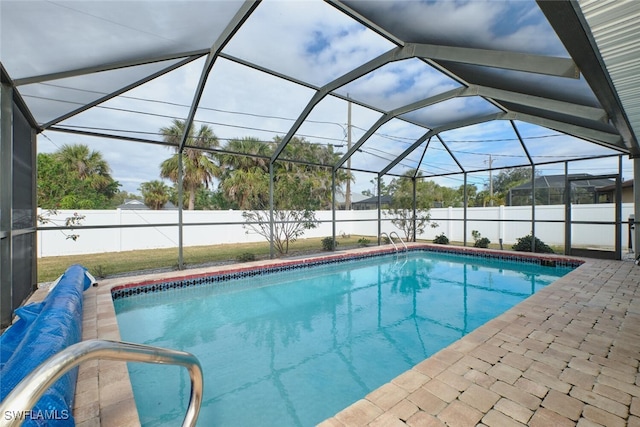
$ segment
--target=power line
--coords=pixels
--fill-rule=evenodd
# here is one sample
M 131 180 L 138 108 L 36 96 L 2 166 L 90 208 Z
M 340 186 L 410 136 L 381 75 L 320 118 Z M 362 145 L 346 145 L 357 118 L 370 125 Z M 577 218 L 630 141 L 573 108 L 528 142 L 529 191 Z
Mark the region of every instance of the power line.
M 211 125 L 276 134 L 282 136 L 288 132 L 283 131 L 245 126 L 202 120 L 195 120 L 196 122 Z M 272 115 L 267 115 L 218 109 L 200 105 L 199 109 L 246 116 L 281 120 L 292 121 L 296 119 Z M 96 108 L 163 118 L 181 120 L 181 117 L 117 107 L 97 105 Z M 120 95 L 119 98 L 190 108 L 190 105 L 124 95 Z M 450 140 L 445 143 L 476 143 L 518 141 L 518 138 L 495 138 L 497 139 L 457 140 Z M 416 138 L 396 136 L 380 133 L 375 133 L 376 136 L 407 145 L 414 143 Z M 41 83 L 44 85 L 83 92 L 104 95 L 108 95 L 108 93 L 86 89 L 82 89 L 48 83 Z M 85 105 L 84 103 L 32 95 L 23 95 L 26 97 L 66 103 L 76 105 Z M 100 130 L 125 133 L 158 135 L 158 133 L 150 132 L 100 128 L 94 128 Z M 323 140 L 344 142 L 345 138 L 340 139 L 316 135 L 300 134 L 301 137 Z M 534 155 L 533 158 L 572 159 L 576 156 L 568 155 Z M 564 134 L 551 134 L 525 137 L 524 140 L 540 139 L 564 136 Z M 451 153 L 484 156 L 489 154 L 484 153 L 451 149 Z M 344 130 L 343 124 L 337 122 L 306 120 L 307 123 L 330 124 L 339 126 Z M 506 154 L 491 154 L 496 157 L 526 158 L 526 155 Z M 352 124 L 352 128 L 365 132 L 368 130 Z M 341 148 L 345 144 L 328 144 L 321 144 Z M 435 147 L 430 147 L 430 150 L 447 151 L 443 148 Z M 69 127 L 84 128 L 80 126 L 63 125 Z M 224 140 L 229 140 L 235 138 L 220 138 Z M 83 127 L 90 130 L 90 127 Z

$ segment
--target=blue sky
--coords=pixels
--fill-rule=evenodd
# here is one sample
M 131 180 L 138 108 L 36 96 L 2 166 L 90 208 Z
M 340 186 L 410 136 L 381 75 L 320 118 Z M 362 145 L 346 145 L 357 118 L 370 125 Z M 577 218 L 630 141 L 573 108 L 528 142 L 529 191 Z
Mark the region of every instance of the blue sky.
M 320 1 L 273 1 L 265 0 L 225 49 L 224 53 L 252 62 L 314 85 L 321 86 L 392 48 L 390 42 Z M 409 37 L 417 31 L 446 43 L 467 43 L 475 47 L 501 49 L 562 56 L 563 50 L 533 1 L 455 1 L 433 2 L 410 1 L 392 4 L 384 0 L 368 4 L 392 23 L 400 24 Z M 214 64 L 196 117 L 197 123 L 210 125 L 221 140 L 249 136 L 265 140 L 286 134 L 295 119 L 313 95 L 313 90 L 221 58 Z M 186 118 L 203 62 L 198 60 L 68 120 L 64 124 L 83 128 L 119 130 L 124 134 L 158 139 L 153 134 L 170 123 L 172 117 Z M 409 59 L 389 64 L 339 89 L 337 93 L 365 103 L 371 103 L 392 109 L 456 88 L 461 85 L 422 61 Z M 159 178 L 159 164 L 173 153 L 168 149 L 152 145 L 77 136 L 48 131 L 38 137 L 39 151 L 50 152 L 65 144 L 84 143 L 101 152 L 111 165 L 115 177 L 126 191 L 136 192 L 140 183 Z M 486 165 L 491 152 L 494 167 L 503 167 L 527 161 L 509 122 L 491 122 L 442 133 L 443 139 L 472 170 Z M 353 159 L 352 167 L 372 167 L 381 169 L 427 130 L 395 118 L 380 129 Z M 318 104 L 298 133 L 314 143 L 346 146 L 347 102 L 331 95 Z M 592 145 L 576 144 L 575 139 L 550 130 L 521 123 L 523 137 L 530 137 L 531 151 L 541 159 L 562 159 L 578 152 L 601 154 L 606 151 Z M 415 111 L 407 117 L 431 126 L 445 124 L 453 117 L 474 117 L 497 111 L 496 107 L 477 97 L 455 99 Z M 352 141 L 357 141 L 380 116 L 379 112 L 354 104 L 352 108 Z M 458 168 L 435 139 L 427 151 L 427 173 L 454 171 Z M 84 79 L 84 83 L 56 81 L 49 84 L 68 84 L 86 91 L 95 90 L 116 77 L 139 71 L 126 69 Z M 593 173 L 609 174 L 617 171 L 617 159 L 574 166 Z M 357 174 L 353 192 L 371 188 L 372 174 Z M 82 9 L 84 13 L 115 21 L 121 18 L 103 10 Z M 438 183 L 457 187 L 463 182 L 461 176 L 450 178 L 438 178 Z M 480 186 L 488 181 L 488 173 L 470 175 L 470 182 Z M 419 149 L 402 166 L 411 168 L 424 150 Z M 553 173 L 563 173 L 563 165 L 539 169 Z M 630 163 L 625 159 L 625 179 L 632 174 Z M 451 34 L 450 28 L 457 28 L 455 35 L 446 39 L 440 34 Z M 82 91 L 69 91 L 68 96 L 81 96 Z M 125 131 L 138 130 L 137 135 Z

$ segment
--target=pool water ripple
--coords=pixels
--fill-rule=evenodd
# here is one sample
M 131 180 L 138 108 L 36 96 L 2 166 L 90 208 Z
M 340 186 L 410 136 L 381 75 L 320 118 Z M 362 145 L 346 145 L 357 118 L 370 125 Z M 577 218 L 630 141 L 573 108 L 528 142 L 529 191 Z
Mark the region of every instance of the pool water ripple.
M 551 267 L 458 255 L 417 252 L 408 254 L 390 255 L 240 278 L 222 285 L 217 283 L 122 297 L 114 301 L 122 340 L 185 350 L 195 354 L 201 361 L 205 375 L 205 390 L 199 426 L 307 426 L 317 424 L 534 293 L 570 271 L 571 267 Z M 144 426 L 176 425 L 182 419 L 189 397 L 189 379 L 185 370 L 142 364 L 128 364 L 140 420 Z

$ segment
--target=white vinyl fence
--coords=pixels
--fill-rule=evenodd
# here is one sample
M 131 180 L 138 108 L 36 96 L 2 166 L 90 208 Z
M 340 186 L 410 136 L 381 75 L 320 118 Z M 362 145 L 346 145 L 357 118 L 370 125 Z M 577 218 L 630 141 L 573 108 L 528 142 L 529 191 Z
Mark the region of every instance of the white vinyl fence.
M 51 222 L 41 226 L 38 232 L 38 257 L 126 251 L 141 249 L 172 248 L 178 246 L 178 227 L 174 225 L 164 227 L 160 224 L 178 224 L 178 211 L 118 210 L 62 210 L 50 218 Z M 253 232 L 247 232 L 243 225 L 242 211 L 183 211 L 184 246 L 195 246 L 265 241 L 263 237 Z M 531 232 L 532 207 L 500 207 L 468 208 L 467 241 L 472 243 L 471 231 L 476 230 L 496 244 L 501 238 L 506 248 L 510 248 L 517 240 Z M 564 205 L 536 206 L 536 236 L 549 245 L 564 245 Z M 463 241 L 464 208 L 437 208 L 430 211 L 433 222 L 439 225 L 435 228 L 428 227 L 419 239 L 432 240 L 435 236 L 443 233 L 452 241 Z M 360 211 L 336 211 L 336 234 L 374 236 L 378 235 L 377 210 Z M 574 224 L 572 230 L 573 246 L 614 248 L 614 225 L 586 225 Z M 572 205 L 572 217 L 574 221 L 599 221 L 614 222 L 614 204 L 594 204 L 590 205 Z M 322 223 L 318 228 L 305 231 L 303 238 L 332 236 L 332 211 L 318 211 L 316 216 Z M 63 225 L 65 219 L 75 213 L 85 217 L 81 222 L 81 226 L 120 226 L 124 228 L 101 228 L 67 231 L 46 229 L 53 226 Z M 403 233 L 395 228 L 383 211 L 382 232 L 396 231 L 404 238 Z M 627 203 L 622 206 L 622 218 L 625 222 L 633 212 L 633 203 Z M 628 247 L 628 227 L 623 224 L 622 231 L 623 250 Z M 67 239 L 68 234 L 78 234 L 77 240 Z M 561 221 L 548 223 L 543 221 Z

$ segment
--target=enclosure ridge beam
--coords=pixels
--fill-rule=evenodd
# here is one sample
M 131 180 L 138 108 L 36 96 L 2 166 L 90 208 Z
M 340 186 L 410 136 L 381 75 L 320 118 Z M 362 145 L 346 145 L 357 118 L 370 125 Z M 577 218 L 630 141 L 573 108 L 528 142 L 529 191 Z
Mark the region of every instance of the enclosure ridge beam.
M 361 77 L 382 66 L 392 62 L 407 58 L 411 56 L 411 50 L 399 47 L 394 48 L 341 76 L 318 89 L 307 105 L 298 117 L 281 142 L 275 150 L 271 158 L 272 162 L 276 161 L 286 146 L 290 141 L 316 105 L 327 95 L 331 92 Z
M 403 160 L 407 156 L 421 145 L 425 141 L 436 135 L 436 133 L 432 130 L 430 130 L 424 134 L 402 153 L 393 161 L 378 173 L 378 176 L 381 177 L 388 173 L 392 169 Z
M 336 0 L 325 0 L 325 2 L 331 5 L 356 21 L 375 32 L 383 37 L 399 46 L 403 46 L 405 42 L 380 26 L 374 23 L 370 20 L 343 3 L 342 1 Z
M 463 86 L 459 88 L 453 89 L 424 99 L 393 110 L 390 113 L 397 116 L 413 111 L 451 99 L 461 96 L 468 96 L 464 94 L 468 91 L 468 88 Z
M 286 146 L 301 126 L 316 105 L 326 96 L 327 92 L 319 90 L 313 96 L 298 117 L 288 132 L 276 148 L 270 159 L 270 164 L 276 161 Z
M 406 47 L 413 46 L 416 57 L 492 67 L 520 71 L 577 79 L 580 77 L 580 71 L 572 59 L 494 50 L 459 47 L 424 44 L 407 44 Z
M 242 5 L 211 47 L 208 54 L 205 65 L 203 67 L 199 82 L 193 99 L 187 119 L 185 121 L 184 132 L 179 147 L 179 153 L 181 153 L 188 138 L 189 133 L 210 72 L 218 56 L 219 52 L 223 49 L 260 3 L 261 0 L 245 0 Z
M 436 136 L 441 143 L 442 145 L 457 165 L 459 168 L 461 172 L 466 173 L 465 169 L 455 155 L 451 150 L 448 145 L 442 138 L 439 134 Z
M 53 73 L 22 78 L 14 80 L 14 84 L 17 86 L 39 83 L 55 80 L 80 76 L 106 71 L 109 71 L 124 68 L 137 66 L 183 58 L 194 57 L 199 58 L 208 54 L 210 49 L 202 49 L 192 51 L 176 53 L 172 54 L 149 58 L 113 62 L 90 67 L 81 68 Z
M 640 145 L 635 134 L 612 81 L 604 65 L 601 55 L 587 23 L 577 1 L 547 1 L 535 0 L 541 10 L 568 52 L 582 70 L 584 76 L 603 107 L 608 113 L 619 132 L 626 147 L 631 153 L 640 154 Z
M 384 115 L 378 122 L 369 130 L 373 129 L 372 133 L 368 131 L 345 155 L 334 167 L 336 169 L 343 165 L 350 156 L 354 154 L 364 142 L 380 127 L 391 119 L 403 114 L 441 102 L 445 100 L 454 98 L 461 95 L 468 88 L 462 87 L 448 91 L 402 107 L 392 110 Z
M 512 119 L 522 121 L 541 126 L 580 138 L 618 151 L 627 152 L 627 150 L 620 135 L 582 126 L 571 124 L 566 122 L 562 122 L 512 110 Z
M 356 151 L 358 151 L 363 144 L 383 125 L 395 117 L 391 113 L 386 113 L 373 124 L 367 131 L 345 154 L 334 166 L 333 169 L 334 171 L 341 167 Z
M 608 120 L 608 116 L 605 110 L 598 108 L 562 101 L 499 89 L 474 84 L 460 96 L 470 96 L 475 95 L 513 103 L 521 105 L 549 111 L 557 111 L 566 114 L 590 120 L 598 121 L 606 123 Z

